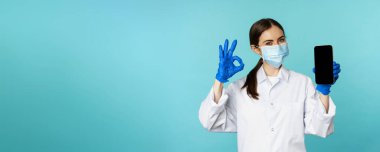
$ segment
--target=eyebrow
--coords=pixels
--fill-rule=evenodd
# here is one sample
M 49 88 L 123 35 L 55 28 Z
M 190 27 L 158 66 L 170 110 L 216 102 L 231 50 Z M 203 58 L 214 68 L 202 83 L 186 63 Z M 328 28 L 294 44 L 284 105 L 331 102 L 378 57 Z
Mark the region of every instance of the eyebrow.
M 269 42 L 274 41 L 272 40 L 266 40 L 262 42 L 264 43 L 268 41 Z
M 284 34 L 283 36 L 282 36 L 277 39 L 285 38 Z

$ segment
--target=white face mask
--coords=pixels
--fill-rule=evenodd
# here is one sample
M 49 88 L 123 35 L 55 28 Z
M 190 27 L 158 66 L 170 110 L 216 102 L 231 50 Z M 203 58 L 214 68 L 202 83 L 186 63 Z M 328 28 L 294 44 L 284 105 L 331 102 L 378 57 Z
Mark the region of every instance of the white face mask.
M 262 56 L 263 60 L 267 62 L 270 65 L 276 68 L 279 68 L 283 62 L 284 58 L 289 55 L 289 51 L 287 43 L 283 44 L 270 46 L 266 46 L 260 47 L 262 52 Z

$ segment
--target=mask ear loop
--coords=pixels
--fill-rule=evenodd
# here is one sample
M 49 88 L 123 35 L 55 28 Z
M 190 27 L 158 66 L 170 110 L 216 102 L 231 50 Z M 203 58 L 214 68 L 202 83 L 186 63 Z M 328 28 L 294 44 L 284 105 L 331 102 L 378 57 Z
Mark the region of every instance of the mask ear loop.
M 260 47 L 257 45 L 253 46 L 258 49 L 260 49 L 261 54 L 260 57 L 264 60 L 262 55 L 262 51 Z

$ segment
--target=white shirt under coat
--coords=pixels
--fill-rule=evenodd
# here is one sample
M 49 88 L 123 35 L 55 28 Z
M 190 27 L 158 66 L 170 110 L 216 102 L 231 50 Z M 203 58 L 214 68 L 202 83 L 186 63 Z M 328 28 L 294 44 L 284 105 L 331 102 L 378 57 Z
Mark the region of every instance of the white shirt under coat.
M 237 132 L 238 152 L 305 152 L 304 134 L 313 134 L 325 138 L 334 132 L 334 119 L 336 107 L 330 96 L 329 99 L 329 109 L 327 113 L 319 97 L 319 92 L 316 91 L 315 87 L 310 78 L 302 74 L 289 70 L 282 66 L 277 77 L 271 78 L 274 83 L 271 83 L 265 73 L 263 67 L 258 70 L 257 75 L 259 101 L 249 97 L 245 88 L 241 89 L 247 77 L 244 77 L 231 83 L 223 89 L 221 97 L 217 105 L 214 101 L 214 95 L 212 86 L 208 95 L 201 104 L 199 111 L 199 118 L 202 126 L 211 132 Z

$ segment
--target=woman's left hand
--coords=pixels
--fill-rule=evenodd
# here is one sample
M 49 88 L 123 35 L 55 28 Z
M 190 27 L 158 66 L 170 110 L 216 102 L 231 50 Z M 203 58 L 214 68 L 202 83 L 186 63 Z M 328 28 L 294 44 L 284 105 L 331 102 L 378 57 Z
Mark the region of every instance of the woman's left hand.
M 333 84 L 318 84 L 317 85 L 316 89 L 320 92 L 325 95 L 328 95 L 330 93 L 330 89 L 332 85 L 335 84 L 335 83 L 339 77 L 339 73 L 341 72 L 340 65 L 341 64 L 339 64 L 334 61 L 333 64 L 333 70 L 334 80 Z M 313 73 L 315 73 L 315 68 L 313 68 Z

